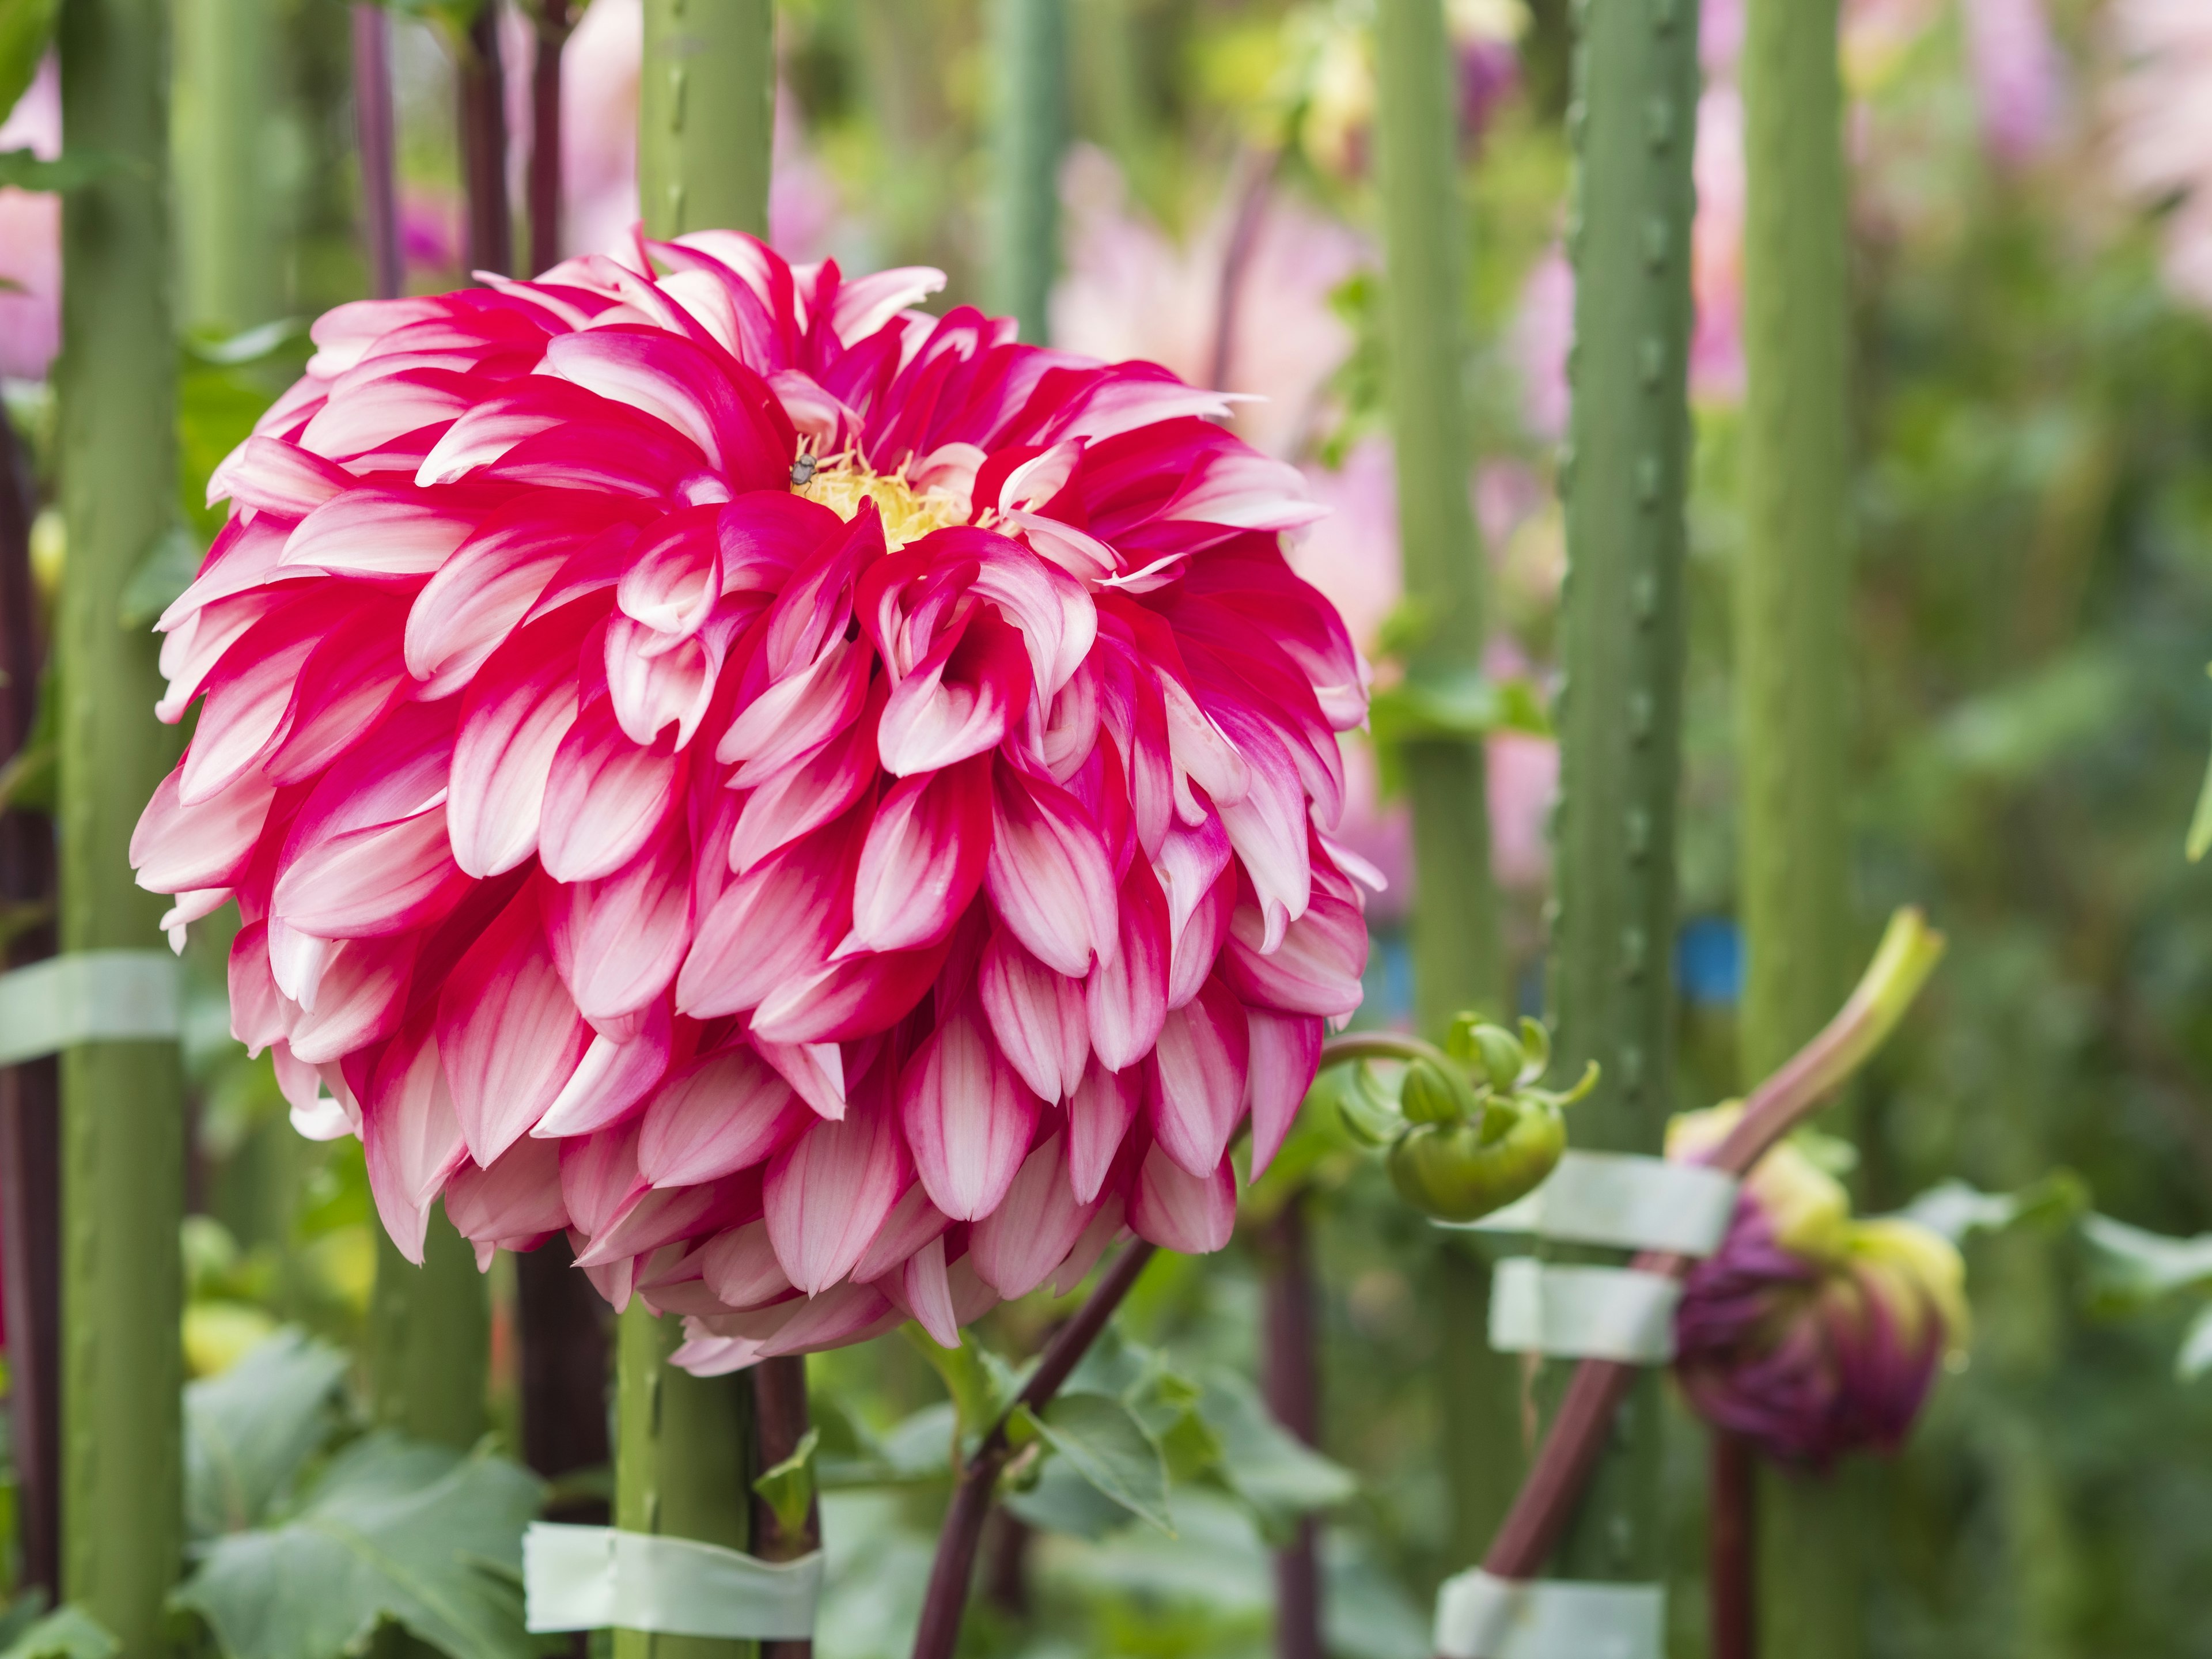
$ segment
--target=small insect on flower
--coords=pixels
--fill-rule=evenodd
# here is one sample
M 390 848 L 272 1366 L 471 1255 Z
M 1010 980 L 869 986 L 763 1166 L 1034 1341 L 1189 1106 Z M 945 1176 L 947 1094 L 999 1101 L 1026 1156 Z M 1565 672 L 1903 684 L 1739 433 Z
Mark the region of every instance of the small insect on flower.
M 563 1232 L 605 1296 L 689 1316 L 683 1363 L 706 1372 L 854 1340 L 911 1316 L 943 1342 L 998 1298 L 1076 1281 L 1123 1228 L 1182 1251 L 1218 1249 L 1233 1224 L 1230 1143 L 1249 1122 L 1255 1173 L 1272 1158 L 1314 1073 L 1324 1027 L 1355 1008 L 1366 946 L 1355 860 L 1331 846 L 1345 787 L 1335 734 L 1364 718 L 1367 674 L 1339 618 L 1285 563 L 1280 538 L 1317 516 L 1296 474 L 1223 430 L 1225 401 L 1146 364 L 1114 365 L 1016 343 L 1011 321 L 913 309 L 943 279 L 916 269 L 845 280 L 832 263 L 793 268 L 750 237 L 715 231 L 565 262 L 532 283 L 337 308 L 314 325 L 317 356 L 210 483 L 232 512 L 193 586 L 163 616 L 166 720 L 200 706 L 191 747 L 144 811 L 131 851 L 142 885 L 176 895 L 172 935 L 235 897 L 243 920 L 229 969 L 236 1035 L 274 1060 L 303 1128 L 361 1134 L 384 1224 L 417 1259 L 434 1200 L 488 1260 Z

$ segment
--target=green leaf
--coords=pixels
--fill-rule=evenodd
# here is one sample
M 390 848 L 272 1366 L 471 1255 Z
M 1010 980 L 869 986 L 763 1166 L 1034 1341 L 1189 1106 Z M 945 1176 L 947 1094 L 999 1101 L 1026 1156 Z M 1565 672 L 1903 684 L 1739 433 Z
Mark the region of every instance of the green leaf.
M 304 336 L 306 329 L 298 319 L 280 319 L 228 337 L 208 333 L 188 334 L 182 343 L 187 356 L 201 362 L 219 367 L 236 367 L 265 360 L 289 343 Z
M 100 151 L 73 149 L 52 160 L 42 159 L 28 148 L 0 151 L 0 186 L 45 192 L 69 192 L 113 173 L 143 173 L 144 164 Z
M 112 1659 L 122 1651 L 120 1642 L 79 1605 L 68 1604 L 37 1621 L 0 1653 L 0 1659 Z
M 198 574 L 205 550 L 188 528 L 174 524 L 155 538 L 140 558 L 120 597 L 120 623 L 128 629 L 150 625 L 189 586 Z
M 2100 1214 L 2091 1214 L 2083 1224 L 2084 1234 L 2094 1250 L 2094 1301 L 2108 1310 L 2136 1309 L 2175 1293 L 2212 1289 L 2212 1233 L 2181 1239 L 2139 1229 Z
M 288 1521 L 270 1528 L 228 1534 L 204 1547 L 198 1571 L 172 1597 L 173 1604 L 201 1615 L 228 1659 L 335 1659 L 360 1650 L 381 1622 L 393 1621 L 455 1659 L 534 1659 L 538 1645 L 524 1629 L 520 1572 L 522 1530 L 540 1508 L 544 1488 L 528 1472 L 495 1456 L 468 1455 L 381 1431 L 353 1443 L 335 1457 Z
M 1540 693 L 1533 682 L 1522 678 L 1493 681 L 1472 669 L 1450 673 L 1410 678 L 1374 693 L 1370 702 L 1370 727 L 1386 772 L 1383 783 L 1386 793 L 1395 793 L 1398 784 L 1395 749 L 1407 741 L 1442 738 L 1478 739 L 1503 730 L 1548 737 L 1552 729 Z
M 201 1540 L 259 1524 L 307 1462 L 327 1440 L 331 1425 L 330 1402 L 349 1364 L 347 1355 L 293 1327 L 273 1334 L 224 1374 L 191 1383 L 185 1390 L 185 1512 L 189 1535 Z
M 820 1441 L 819 1429 L 810 1427 L 792 1455 L 754 1480 L 752 1490 L 770 1505 L 786 1537 L 797 1537 L 804 1525 L 816 1492 L 811 1463 Z
M 52 39 L 58 13 L 58 0 L 0 0 L 0 119 L 4 119 L 35 77 L 38 67 Z
M 2176 1356 L 2176 1374 L 2181 1381 L 2193 1381 L 2212 1370 L 2212 1305 L 2199 1310 L 2191 1322 Z
M 1121 1400 L 1094 1393 L 1062 1393 L 1036 1421 L 1036 1432 L 1079 1474 L 1108 1498 L 1168 1534 L 1174 1534 L 1168 1505 L 1168 1476 L 1161 1449 Z
M 1000 1499 L 1004 1507 L 1025 1523 L 1042 1531 L 1095 1540 L 1133 1522 L 1128 1510 L 1104 1495 L 1064 1459 L 1047 1458 L 1034 1486 L 1007 1492 Z
M 1003 1361 L 983 1347 L 971 1334 L 957 1349 L 941 1348 L 920 1325 L 910 1322 L 902 1328 L 908 1341 L 937 1370 L 954 1403 L 962 1444 L 972 1444 L 1005 1411 L 1014 1398 L 1013 1375 Z
M 1987 1194 L 1958 1179 L 1946 1182 L 1917 1196 L 1898 1213 L 1959 1243 L 1976 1232 L 2001 1231 L 2019 1226 L 2045 1227 L 2063 1225 L 2087 1211 L 2090 1196 L 2086 1184 L 2072 1171 L 2060 1168 L 2012 1194 Z
M 1199 1410 L 1214 1432 L 1221 1449 L 1219 1472 L 1225 1484 L 1255 1510 L 1271 1532 L 1281 1533 L 1297 1516 L 1345 1504 L 1358 1492 L 1358 1479 L 1348 1470 L 1305 1445 L 1276 1422 L 1248 1380 L 1226 1370 L 1209 1371 Z

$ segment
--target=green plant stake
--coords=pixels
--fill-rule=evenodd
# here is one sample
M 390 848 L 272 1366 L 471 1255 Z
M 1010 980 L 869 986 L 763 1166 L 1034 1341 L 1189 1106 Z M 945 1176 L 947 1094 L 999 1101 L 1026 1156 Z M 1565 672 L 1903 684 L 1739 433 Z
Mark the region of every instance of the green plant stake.
M 1691 316 L 1688 271 L 1698 71 L 1696 0 L 1619 0 L 1577 7 L 1576 94 L 1567 117 L 1577 157 L 1567 236 L 1577 273 L 1571 443 L 1561 464 L 1569 562 L 1561 611 L 1561 805 L 1555 823 L 1559 911 L 1553 932 L 1553 987 L 1565 1076 L 1595 1060 L 1601 1081 L 1575 1116 L 1574 1142 L 1583 1149 L 1657 1154 L 1671 1104 L 1675 829 L 1683 653 L 1684 495 L 1689 439 L 1685 374 Z M 1659 1485 L 1662 1401 L 1656 1376 L 1639 1380 L 1613 1425 L 1613 1441 L 1562 1546 L 1561 1577 L 1652 1582 L 1663 1577 Z
M 466 1449 L 473 1446 L 486 1430 L 489 1322 L 488 1294 L 469 1243 L 460 1237 L 439 1206 L 429 1218 L 422 1265 L 408 1262 L 380 1228 L 376 1229 L 378 1259 L 368 1335 L 373 1412 L 378 1421 L 416 1437 Z
M 1462 291 L 1450 58 L 1440 0 L 1380 0 L 1377 9 L 1377 133 L 1388 283 L 1386 323 L 1405 588 L 1418 636 L 1408 653 L 1408 678 L 1443 682 L 1479 672 L 1483 639 L 1484 557 L 1468 496 L 1469 460 L 1460 326 Z M 1460 1010 L 1480 1007 L 1502 1013 L 1503 977 L 1492 879 L 1483 750 L 1474 737 L 1434 736 L 1407 742 L 1404 750 L 1421 896 L 1412 940 L 1419 1027 L 1438 1038 Z M 1465 1558 L 1478 1555 L 1511 1498 L 1518 1475 L 1517 1383 L 1512 1362 L 1475 1344 L 1449 1344 L 1440 1385 L 1449 1400 L 1445 1449 L 1455 1499 L 1454 1547 Z M 1486 1328 L 1486 1273 L 1446 1270 L 1437 1320 L 1448 1330 Z
M 275 245 L 276 197 L 267 161 L 270 153 L 269 119 L 279 27 L 269 0 L 184 0 L 174 10 L 177 21 L 175 167 L 183 321 L 221 336 L 234 334 L 280 315 L 283 260 Z
M 1751 0 L 1741 70 L 1746 126 L 1744 541 L 1737 580 L 1735 641 L 1741 781 L 1741 910 L 1747 964 L 1741 1024 L 1741 1075 L 1759 1078 L 1818 1028 L 1846 975 L 1847 886 L 1844 780 L 1850 546 L 1848 518 L 1846 199 L 1835 0 Z M 1814 1659 L 1855 1655 L 1864 1648 L 1856 1538 L 1861 1517 L 1848 1476 L 1841 1488 L 1767 1473 L 1758 1483 L 1762 1615 L 1768 1650 Z
M 176 510 L 175 352 L 167 212 L 168 8 L 155 0 L 67 0 L 58 24 L 64 118 L 70 145 L 110 159 L 93 179 L 64 198 L 60 437 L 68 553 L 53 639 L 61 669 L 60 941 L 63 951 L 158 947 L 164 900 L 135 886 L 126 850 L 140 809 L 175 758 L 174 736 L 150 717 L 162 689 L 152 639 L 121 627 L 117 599 L 143 555 L 173 525 Z M 163 1602 L 181 1566 L 180 1323 L 184 1125 L 179 1056 L 171 1042 L 105 1041 L 76 1047 L 62 1056 L 64 1593 L 118 1637 L 130 1659 L 164 1651 Z
M 639 165 L 646 231 L 658 238 L 710 227 L 765 233 L 775 82 L 772 10 L 768 0 L 647 0 L 645 69 L 641 88 Z M 696 1378 L 666 1363 L 681 1337 L 679 1319 L 657 1317 L 635 1300 L 618 1322 L 616 1526 L 625 1529 L 699 1539 L 742 1550 L 750 1544 L 752 1404 L 747 1376 Z M 615 1659 L 726 1659 L 751 1650 L 753 1644 L 617 1630 Z
M 1042 345 L 1049 339 L 1048 301 L 1058 260 L 1059 215 L 1058 173 L 1066 138 L 1066 0 L 996 0 L 992 15 L 992 51 L 994 70 L 993 120 L 994 213 L 991 275 L 993 310 L 1018 319 L 1021 340 Z

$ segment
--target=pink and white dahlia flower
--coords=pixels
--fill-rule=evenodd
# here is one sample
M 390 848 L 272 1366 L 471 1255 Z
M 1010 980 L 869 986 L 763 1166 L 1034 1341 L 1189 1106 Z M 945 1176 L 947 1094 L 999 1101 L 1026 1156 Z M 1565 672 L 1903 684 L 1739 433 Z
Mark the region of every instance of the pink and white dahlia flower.
M 1316 516 L 1294 472 L 1223 430 L 1225 401 L 1146 364 L 1114 365 L 1015 343 L 1011 321 L 911 310 L 942 278 L 911 269 L 845 281 L 832 264 L 793 268 L 750 237 L 706 232 L 447 296 L 345 305 L 315 325 L 318 356 L 210 483 L 233 510 L 192 587 L 163 616 L 166 720 L 200 705 L 190 749 L 144 812 L 132 848 L 142 884 L 178 896 L 173 931 L 235 897 L 244 921 L 230 963 L 234 1031 L 275 1061 L 304 1127 L 361 1135 L 385 1225 L 417 1256 L 434 1199 L 486 1260 L 565 1231 L 603 1292 L 690 1316 L 684 1363 L 703 1372 L 858 1340 L 910 1315 L 943 1342 L 996 1299 L 1077 1280 L 1124 1226 L 1173 1249 L 1218 1249 L 1234 1221 L 1229 1145 L 1249 1117 L 1254 1167 L 1271 1158 L 1314 1072 L 1324 1024 L 1356 1006 L 1365 947 L 1360 896 L 1329 839 L 1345 789 L 1335 733 L 1363 720 L 1365 672 L 1336 614 L 1285 564 L 1279 538 Z

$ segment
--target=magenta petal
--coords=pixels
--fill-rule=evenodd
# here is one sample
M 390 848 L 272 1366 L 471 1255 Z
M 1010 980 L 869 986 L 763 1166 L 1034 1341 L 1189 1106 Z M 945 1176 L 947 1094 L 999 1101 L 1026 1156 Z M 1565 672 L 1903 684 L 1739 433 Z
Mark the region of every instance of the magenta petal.
M 938 1207 L 955 1220 L 974 1219 L 988 1213 L 1000 1204 L 1028 1151 L 1041 1104 L 1006 1062 L 972 1011 L 962 1011 L 939 1027 L 905 1069 L 900 1082 L 901 1121 L 921 1182 Z
M 438 1001 L 437 1043 L 470 1152 L 481 1164 L 488 1164 L 533 1127 L 564 1087 L 588 1048 L 592 1030 L 577 1010 L 543 940 L 535 890 L 526 885 L 464 956 L 447 978 Z
M 1119 948 L 1115 884 L 1106 847 L 1090 816 L 1073 796 L 1041 780 L 1024 779 L 1003 764 L 994 771 L 990 849 L 986 877 L 993 908 L 1037 960 L 1058 973 L 1078 980 L 1089 971 L 1094 953 L 1107 954 Z
M 320 977 L 313 1010 L 300 1012 L 284 1035 L 293 1057 L 311 1066 L 331 1062 L 392 1034 L 398 1028 L 419 943 L 416 935 L 403 934 L 392 938 L 354 939 L 343 942 L 333 952 Z
M 1211 979 L 1190 1003 L 1168 1013 L 1151 1061 L 1150 1095 L 1157 1145 L 1194 1176 L 1209 1176 L 1220 1162 L 1243 1109 L 1249 1062 L 1249 1042 L 1244 1010 L 1224 983 Z
M 1067 1098 L 1069 1179 L 1076 1200 L 1086 1204 L 1097 1196 L 1113 1169 L 1115 1160 L 1139 1112 L 1143 1092 L 1142 1073 L 1136 1066 L 1120 1073 L 1107 1069 L 1094 1055 L 1078 1088 Z
M 672 1045 L 672 1021 L 665 1003 L 655 1003 L 647 1012 L 638 1032 L 623 1042 L 603 1032 L 595 1035 L 574 1073 L 531 1132 L 535 1138 L 556 1139 L 590 1133 L 623 1122 L 648 1097 L 667 1072 Z
M 940 1235 L 920 1248 L 902 1264 L 898 1280 L 899 1296 L 909 1314 L 940 1348 L 951 1349 L 960 1346 L 959 1323 L 945 1263 L 944 1238 Z
M 376 1069 L 363 1115 L 365 1160 L 372 1191 L 386 1229 L 407 1260 L 419 1264 L 422 1259 L 428 1205 L 448 1175 L 467 1160 L 467 1152 L 429 1021 L 418 1018 L 386 1048 Z
M 843 1121 L 818 1122 L 770 1164 L 764 1189 L 768 1226 L 777 1259 L 795 1286 L 810 1297 L 827 1290 L 850 1272 L 886 1219 L 905 1182 L 904 1159 L 890 1103 L 878 1099 L 856 1103 Z
M 1112 958 L 1101 957 L 1085 981 L 1085 997 L 1092 1048 L 1109 1068 L 1120 1071 L 1142 1059 L 1157 1042 L 1166 1015 L 1169 957 L 1168 917 L 1165 899 L 1147 862 L 1136 858 L 1121 881 L 1119 896 L 1120 945 Z
M 491 1249 L 526 1249 L 569 1224 L 562 1197 L 557 1148 L 547 1143 L 526 1139 L 518 1142 L 486 1169 L 466 1164 L 452 1179 L 446 1190 L 446 1213 L 457 1230 L 477 1245 L 479 1266 L 486 1265 Z
M 1030 1153 L 1000 1205 L 975 1225 L 969 1240 L 970 1256 L 979 1274 L 1008 1301 L 1025 1295 L 1049 1277 L 1063 1261 L 1091 1218 L 1096 1204 L 1079 1203 L 1069 1181 L 1060 1136 L 1054 1134 Z
M 539 834 L 539 857 L 547 874 L 561 882 L 581 882 L 612 874 L 631 861 L 653 837 L 675 805 L 683 763 L 679 756 L 639 747 L 623 732 L 607 702 L 586 705 L 558 745 L 549 769 Z
M 906 780 L 896 786 L 877 810 L 861 851 L 854 881 L 852 943 L 878 952 L 912 949 L 942 940 L 980 888 L 990 847 L 989 763 L 980 758 L 930 775 Z
M 541 896 L 548 943 L 580 1012 L 592 1022 L 617 1019 L 658 1000 L 674 979 L 691 942 L 692 921 L 688 842 L 680 831 L 661 836 L 622 870 L 599 880 L 548 885 Z
M 926 1190 L 918 1181 L 908 1183 L 879 1231 L 851 1271 L 851 1278 L 859 1282 L 872 1281 L 893 1269 L 930 1239 L 945 1231 L 952 1224 L 929 1200 Z
M 647 1109 L 639 1140 L 639 1169 L 643 1178 L 656 1188 L 707 1182 L 766 1161 L 818 1120 L 781 1076 L 748 1048 L 726 1048 L 693 1061 L 671 1076 Z
M 788 1293 L 793 1289 L 775 1254 L 764 1218 L 714 1236 L 702 1249 L 699 1263 L 702 1278 L 715 1297 L 726 1307 L 736 1310 L 758 1307 Z
M 1249 1178 L 1256 1181 L 1265 1171 L 1287 1137 L 1317 1071 L 1325 1025 L 1319 1017 L 1280 1014 L 1260 1009 L 1246 1010 L 1250 1046 L 1245 1103 L 1251 1115 L 1252 1130 Z
M 219 793 L 188 807 L 180 801 L 181 767 L 167 775 L 157 787 L 134 830 L 129 854 L 139 885 L 152 891 L 171 893 L 232 884 L 244 869 L 268 816 L 275 791 L 258 773 L 248 773 Z
M 994 931 L 985 949 L 977 973 L 977 993 L 997 1047 L 1031 1091 L 1046 1101 L 1055 1101 L 1072 1092 L 1082 1076 L 1090 1052 L 1089 1033 L 1081 982 L 1053 971 L 1032 957 L 1010 934 Z
M 770 994 L 820 970 L 847 926 L 849 874 L 861 821 L 830 825 L 768 856 L 726 889 L 702 920 L 677 980 L 677 1005 L 683 1012 L 702 1018 L 753 1010 Z
M 1234 1229 L 1237 1198 L 1233 1172 L 1226 1159 L 1208 1176 L 1192 1176 L 1157 1145 L 1146 1155 L 1129 1205 L 1129 1224 L 1139 1236 L 1161 1247 L 1188 1255 L 1206 1255 L 1225 1246 Z

